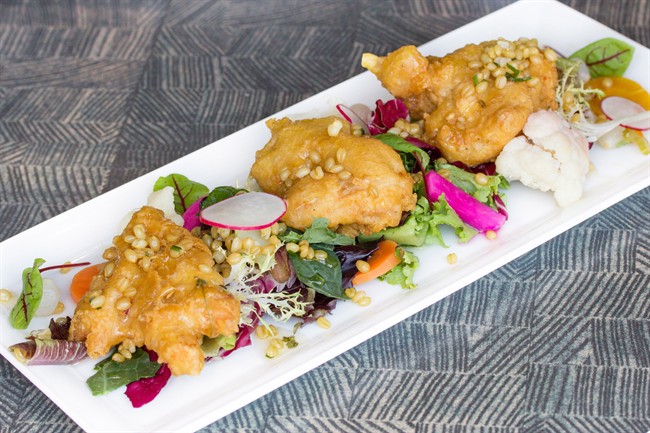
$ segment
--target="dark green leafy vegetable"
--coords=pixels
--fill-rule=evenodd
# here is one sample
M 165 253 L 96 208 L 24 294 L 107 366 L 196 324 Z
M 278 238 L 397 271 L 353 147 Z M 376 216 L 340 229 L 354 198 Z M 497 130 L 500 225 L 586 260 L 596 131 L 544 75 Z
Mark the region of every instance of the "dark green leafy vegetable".
M 342 287 L 342 274 L 340 262 L 334 252 L 324 248 L 320 248 L 328 254 L 326 260 L 310 259 L 302 259 L 299 254 L 289 252 L 288 254 L 297 276 L 298 280 L 305 286 L 313 289 L 318 293 L 334 298 L 343 299 L 348 299 Z
M 40 258 L 35 258 L 32 268 L 27 268 L 23 270 L 22 279 L 23 285 L 22 292 L 10 313 L 10 324 L 16 329 L 26 329 L 31 321 L 41 301 L 43 292 L 43 284 L 42 277 L 38 269 L 45 261 Z
M 161 366 L 161 364 L 151 361 L 148 353 L 138 347 L 130 359 L 120 363 L 113 361 L 110 357 L 98 363 L 94 369 L 98 371 L 94 375 L 87 379 L 87 383 L 90 388 L 93 395 L 96 396 L 106 394 L 120 387 L 143 378 L 153 377 Z
M 332 231 L 328 228 L 328 220 L 325 218 L 315 218 L 312 222 L 311 226 L 303 233 L 293 230 L 288 231 L 279 237 L 285 242 L 298 242 L 302 240 L 305 240 L 312 244 L 343 245 L 353 245 L 355 242 L 354 238 L 336 233 Z
M 219 186 L 221 187 L 214 188 L 201 203 L 201 209 L 204 209 L 214 204 L 231 197 L 235 196 L 239 192 L 246 192 L 246 190 L 244 189 L 235 188 L 230 186 Z
M 634 51 L 633 47 L 625 42 L 614 38 L 604 38 L 592 43 L 572 54 L 569 58 L 578 58 L 582 60 L 589 69 L 592 78 L 603 76 L 622 76 L 627 69 L 632 59 Z
M 380 134 L 373 137 L 380 140 L 398 152 L 402 160 L 406 170 L 410 172 L 415 164 L 415 157 L 419 160 L 422 167 L 426 170 L 427 166 L 429 165 L 430 159 L 429 155 L 423 150 L 399 136 L 394 134 L 387 133 L 385 134 Z
M 175 211 L 181 216 L 195 201 L 207 195 L 209 191 L 207 187 L 197 182 L 192 181 L 180 174 L 172 174 L 167 176 L 159 178 L 155 183 L 153 189 L 155 191 L 161 190 L 165 187 L 170 186 L 174 189 L 174 201 Z
M 414 274 L 419 265 L 419 261 L 413 253 L 398 246 L 397 253 L 401 260 L 400 264 L 396 266 L 387 273 L 379 277 L 379 280 L 395 285 L 399 285 L 405 289 L 412 289 L 416 288 L 416 284 L 413 281 Z

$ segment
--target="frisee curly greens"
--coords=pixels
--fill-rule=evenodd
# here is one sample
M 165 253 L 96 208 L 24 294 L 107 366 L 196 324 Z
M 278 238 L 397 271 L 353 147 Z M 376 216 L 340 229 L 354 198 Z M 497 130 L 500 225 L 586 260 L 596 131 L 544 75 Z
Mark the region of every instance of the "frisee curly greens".
M 243 253 L 241 262 L 232 266 L 231 273 L 227 280 L 226 289 L 240 301 L 240 325 L 251 325 L 256 317 L 260 321 L 262 315 L 266 314 L 281 322 L 286 321 L 293 317 L 299 317 L 305 314 L 308 303 L 301 300 L 299 292 L 291 293 L 273 290 L 269 291 L 259 290 L 258 284 L 265 284 L 261 279 L 270 278 L 267 273 L 276 265 L 275 254 L 262 254 L 254 255 Z
M 579 78 L 578 73 L 581 62 L 580 60 L 575 60 L 561 59 L 558 63 L 558 67 L 561 69 L 562 73 L 556 92 L 556 100 L 558 103 L 558 112 L 567 122 L 579 124 L 587 121 L 586 113 L 589 109 L 588 97 L 595 97 L 604 98 L 604 92 L 599 89 L 584 88 L 584 82 Z M 572 101 L 570 105 L 566 101 Z

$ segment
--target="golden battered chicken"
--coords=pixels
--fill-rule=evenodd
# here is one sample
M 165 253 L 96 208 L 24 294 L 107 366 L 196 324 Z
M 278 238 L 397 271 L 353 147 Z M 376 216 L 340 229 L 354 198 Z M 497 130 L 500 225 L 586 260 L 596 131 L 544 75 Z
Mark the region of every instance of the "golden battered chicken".
M 399 224 L 403 212 L 414 209 L 416 197 L 413 192 L 413 180 L 405 170 L 400 157 L 393 149 L 376 139 L 354 135 L 348 122 L 335 117 L 295 121 L 285 118 L 279 120 L 273 119 L 266 122 L 273 136 L 265 147 L 257 152 L 251 175 L 264 191 L 286 198 L 288 208 L 283 220 L 288 226 L 303 230 L 310 226 L 314 218 L 327 218 L 331 229 L 350 236 L 373 233 Z
M 494 160 L 509 141 L 520 133 L 529 115 L 536 111 L 556 107 L 555 94 L 557 83 L 557 72 L 552 51 L 540 51 L 535 40 L 522 40 L 515 42 L 501 40 L 468 45 L 442 58 L 421 55 L 414 46 L 404 46 L 384 58 L 365 53 L 361 64 L 375 74 L 388 91 L 407 105 L 411 117 L 416 120 L 424 119 L 424 140 L 439 148 L 445 158 L 451 161 L 460 161 L 471 166 Z
M 144 346 L 158 353 L 160 363 L 167 363 L 173 375 L 198 375 L 203 368 L 205 356 L 200 346 L 203 337 L 229 336 L 237 332 L 239 319 L 239 302 L 222 287 L 223 277 L 214 270 L 211 252 L 201 240 L 191 235 L 188 231 L 163 217 L 163 213 L 157 209 L 145 206 L 134 214 L 124 232 L 114 238 L 114 246 L 106 250 L 104 257 L 109 261 L 101 265 L 100 274 L 93 279 L 89 291 L 77 306 L 70 329 L 70 340 L 85 341 L 89 356 L 95 358 L 106 355 L 113 346 L 120 345 L 124 348 Z

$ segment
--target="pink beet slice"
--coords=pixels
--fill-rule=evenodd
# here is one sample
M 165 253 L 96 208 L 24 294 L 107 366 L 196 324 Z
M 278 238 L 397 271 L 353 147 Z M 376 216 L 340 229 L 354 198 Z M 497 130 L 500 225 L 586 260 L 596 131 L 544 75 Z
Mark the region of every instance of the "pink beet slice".
M 470 226 L 481 232 L 490 230 L 497 231 L 506 221 L 506 216 L 494 210 L 488 206 L 482 203 L 431 169 L 425 176 L 425 180 L 428 199 L 432 201 L 437 201 L 440 196 L 444 194 L 446 200 L 450 207 L 457 213 L 461 220 Z

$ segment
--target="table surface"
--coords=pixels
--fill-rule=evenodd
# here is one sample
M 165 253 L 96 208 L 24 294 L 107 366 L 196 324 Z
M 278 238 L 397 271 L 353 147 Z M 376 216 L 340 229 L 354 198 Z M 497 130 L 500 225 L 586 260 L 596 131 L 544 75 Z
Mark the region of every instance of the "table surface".
M 361 72 L 359 60 L 362 51 L 387 52 L 405 44 L 422 44 L 512 2 L 508 0 L 352 1 L 197 1 L 193 0 L 57 1 L 0 0 L 0 241 Z M 461 433 L 570 432 L 649 432 L 650 423 L 650 191 L 645 189 L 434 305 L 303 376 L 205 428 L 211 432 L 449 432 Z M 0 431 L 74 432 L 80 429 L 4 359 L 0 359 Z M 650 46 L 650 5 L 648 1 L 573 0 L 565 3 L 646 46 Z M 418 341 L 419 351 L 395 351 L 393 342 Z M 311 404 L 314 393 L 327 396 Z

